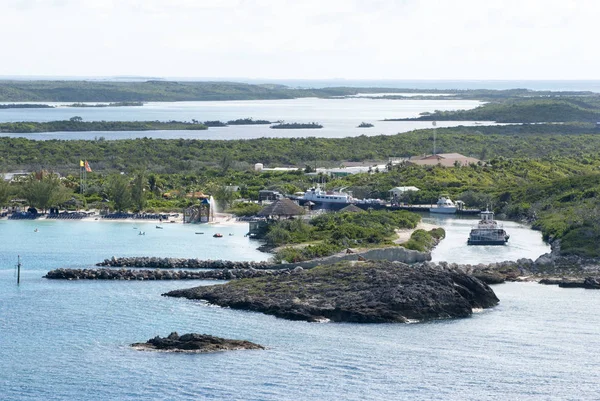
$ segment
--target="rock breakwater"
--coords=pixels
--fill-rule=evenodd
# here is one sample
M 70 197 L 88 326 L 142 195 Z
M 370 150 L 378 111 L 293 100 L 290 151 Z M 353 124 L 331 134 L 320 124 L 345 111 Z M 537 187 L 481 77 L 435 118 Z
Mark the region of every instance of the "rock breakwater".
M 60 268 L 49 272 L 43 277 L 49 279 L 76 280 L 176 280 L 229 280 L 243 278 L 250 278 L 291 274 L 293 271 L 302 268 L 292 269 L 270 270 L 244 269 L 223 269 L 203 271 L 168 270 L 120 269 L 103 268 L 97 269 L 70 269 Z
M 145 257 L 118 257 L 112 257 L 96 264 L 96 266 L 111 267 L 130 267 L 147 268 L 170 269 L 272 269 L 279 268 L 274 263 L 265 261 L 263 262 L 216 260 L 205 260 L 197 259 L 175 258 Z

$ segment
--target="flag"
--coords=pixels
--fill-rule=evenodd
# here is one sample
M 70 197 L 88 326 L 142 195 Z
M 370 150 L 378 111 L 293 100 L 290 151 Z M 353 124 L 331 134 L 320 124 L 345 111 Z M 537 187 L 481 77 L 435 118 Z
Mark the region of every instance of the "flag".
M 86 172 L 92 172 L 92 170 L 89 165 L 87 161 L 85 161 L 85 168 Z
M 80 160 L 80 167 L 84 167 L 84 161 L 82 160 Z

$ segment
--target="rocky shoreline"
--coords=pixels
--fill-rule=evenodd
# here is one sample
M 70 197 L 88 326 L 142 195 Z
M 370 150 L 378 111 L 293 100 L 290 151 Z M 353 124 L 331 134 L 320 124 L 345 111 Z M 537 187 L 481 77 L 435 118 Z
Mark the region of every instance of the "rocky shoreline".
M 268 261 L 261 262 L 243 261 L 239 262 L 226 260 L 205 260 L 199 259 L 177 258 L 143 257 L 114 257 L 95 264 L 96 266 L 109 267 L 129 267 L 146 268 L 169 269 L 273 269 L 278 266 Z
M 436 319 L 466 317 L 471 316 L 473 308 L 489 308 L 500 302 L 490 287 L 476 278 L 460 272 L 446 271 L 421 264 L 416 267 L 399 262 L 379 261 L 348 262 L 311 269 L 293 271 L 289 275 L 237 280 L 222 285 L 204 286 L 168 292 L 165 296 L 201 299 L 220 306 L 260 312 L 291 320 L 348 322 L 367 323 L 405 322 Z
M 144 343 L 136 343 L 130 345 L 132 347 L 139 350 L 150 350 L 170 352 L 201 353 L 215 352 L 237 350 L 249 350 L 266 349 L 262 346 L 245 340 L 231 340 L 204 334 L 190 333 L 179 336 L 177 332 L 172 332 L 169 336 L 165 337 L 156 336 Z
M 48 272 L 44 277 L 48 279 L 67 280 L 135 280 L 142 281 L 146 280 L 150 281 L 161 280 L 228 280 L 246 278 L 251 278 L 291 274 L 295 270 L 303 268 L 290 269 L 268 270 L 246 269 L 223 269 L 203 271 L 169 270 L 121 269 L 102 268 L 98 269 L 72 269 L 60 268 Z

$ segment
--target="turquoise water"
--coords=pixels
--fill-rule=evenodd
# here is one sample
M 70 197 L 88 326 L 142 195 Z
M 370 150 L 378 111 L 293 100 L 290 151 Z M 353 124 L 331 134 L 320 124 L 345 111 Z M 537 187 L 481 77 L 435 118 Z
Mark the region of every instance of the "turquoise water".
M 498 222 L 511 237 L 505 246 L 470 246 L 466 244 L 471 230 L 479 221 L 479 217 L 469 216 L 445 215 L 423 213 L 423 222 L 443 227 L 446 232 L 446 237 L 432 252 L 432 261 L 443 261 L 467 264 L 490 263 L 502 261 L 515 261 L 521 258 L 536 259 L 541 255 L 551 251 L 550 246 L 544 242 L 540 231 L 531 230 L 529 226 L 515 222 L 498 220 Z
M 421 112 L 439 110 L 454 110 L 476 108 L 481 102 L 469 100 L 392 100 L 353 98 L 341 99 L 303 98 L 301 99 L 236 101 L 190 102 L 150 102 L 141 107 L 87 108 L 77 108 L 61 107 L 50 109 L 0 109 L 0 122 L 65 120 L 75 116 L 80 116 L 86 121 L 166 121 L 217 120 L 226 121 L 248 117 L 272 121 L 283 120 L 289 122 L 320 122 L 325 128 L 317 129 L 272 130 L 269 125 L 251 126 L 234 126 L 210 128 L 205 131 L 156 131 L 92 132 L 76 133 L 62 132 L 31 134 L 0 134 L 0 136 L 21 137 L 44 140 L 55 139 L 92 139 L 102 137 L 106 139 L 127 139 L 143 137 L 173 139 L 181 138 L 190 139 L 250 139 L 264 137 L 307 137 L 311 136 L 335 138 L 365 135 L 391 135 L 412 130 L 431 127 L 431 122 L 387 122 L 379 121 L 388 118 L 398 118 L 417 117 Z M 439 127 L 480 124 L 478 122 L 456 122 L 446 121 L 439 123 Z M 374 123 L 375 127 L 367 129 L 357 127 L 362 121 Z M 63 103 L 52 103 L 59 106 Z
M 218 253 L 224 258 L 262 259 L 265 255 L 253 250 L 255 244 L 243 236 L 245 226 L 222 227 L 172 225 L 158 231 L 152 223 L 135 223 L 136 228 L 145 227 L 146 236 L 138 237 L 132 223 L 100 222 L 26 222 L 0 221 L 0 398 L 4 400 L 175 400 L 402 400 L 416 400 L 597 399 L 600 359 L 598 352 L 600 315 L 594 312 L 600 305 L 600 292 L 544 286 L 533 283 L 500 285 L 493 287 L 502 302 L 497 307 L 473 314 L 473 318 L 406 325 L 398 324 L 373 325 L 293 322 L 260 314 L 209 306 L 201 302 L 160 297 L 167 290 L 215 282 L 49 281 L 40 277 L 54 267 L 84 267 L 111 255 L 199 256 Z M 128 344 L 174 331 L 181 333 L 193 331 L 231 338 L 247 339 L 268 346 L 268 350 L 191 355 L 142 352 L 129 349 Z M 15 253 L 22 253 L 24 262 L 22 284 L 17 288 L 14 273 Z M 236 234 L 218 241 L 207 235 L 212 230 Z M 192 234 L 202 228 L 203 236 Z

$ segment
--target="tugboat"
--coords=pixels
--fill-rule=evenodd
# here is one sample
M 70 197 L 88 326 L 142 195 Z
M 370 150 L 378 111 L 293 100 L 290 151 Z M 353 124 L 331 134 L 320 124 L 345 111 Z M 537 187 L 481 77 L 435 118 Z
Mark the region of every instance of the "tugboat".
M 505 245 L 510 236 L 506 232 L 494 219 L 494 213 L 486 209 L 480 213 L 481 219 L 476 227 L 471 230 L 468 241 L 468 245 Z

